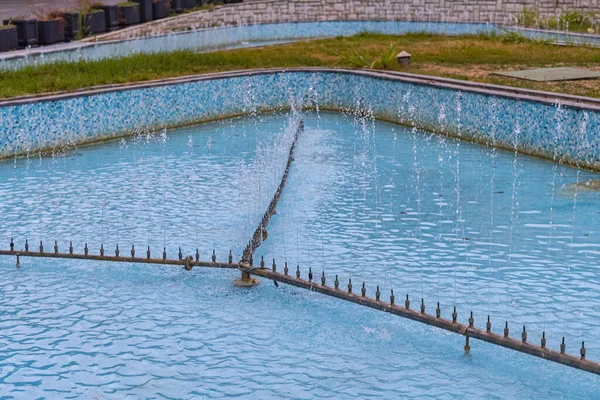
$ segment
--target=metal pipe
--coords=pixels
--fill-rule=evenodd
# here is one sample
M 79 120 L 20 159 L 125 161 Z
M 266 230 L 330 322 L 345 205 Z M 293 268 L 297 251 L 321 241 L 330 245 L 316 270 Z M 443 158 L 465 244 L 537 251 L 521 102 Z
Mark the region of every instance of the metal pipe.
M 147 264 L 172 265 L 175 266 L 186 266 L 186 263 L 194 267 L 220 268 L 225 269 L 239 269 L 240 263 L 217 262 L 207 261 L 198 261 L 192 260 L 188 262 L 186 259 L 176 260 L 164 258 L 160 259 L 150 258 L 99 255 L 68 253 L 50 253 L 40 252 L 22 251 L 0 250 L 0 255 L 24 257 L 43 258 L 68 259 L 89 260 L 98 261 L 121 262 Z
M 581 348 L 579 357 L 566 354 L 564 336 L 559 351 L 551 350 L 545 347 L 546 338 L 544 333 L 542 346 L 538 346 L 526 341 L 526 332 L 522 333 L 520 340 L 508 337 L 508 322 L 504 330 L 504 336 L 486 330 L 473 327 L 471 317 L 468 325 L 456 321 L 456 308 L 453 313 L 453 320 L 448 320 L 436 315 L 431 315 L 424 312 L 424 306 L 420 311 L 409 309 L 408 296 L 404 307 L 395 305 L 392 292 L 389 304 L 378 299 L 372 299 L 362 293 L 358 295 L 352 293 L 351 279 L 349 280 L 348 291 L 340 290 L 337 277 L 335 287 L 331 287 L 309 280 L 282 274 L 265 268 L 255 268 L 245 263 L 224 263 L 209 261 L 194 261 L 193 257 L 189 256 L 181 260 L 80 254 L 34 252 L 28 251 L 0 250 L 0 256 L 15 256 L 18 260 L 22 257 L 68 259 L 165 265 L 188 267 L 199 267 L 229 269 L 238 269 L 245 273 L 306 289 L 389 313 L 405 318 L 486 342 L 585 371 L 600 375 L 600 364 L 587 359 L 584 343 Z
M 319 284 L 315 282 L 284 275 L 267 269 L 254 268 L 242 263 L 240 268 L 244 271 L 257 276 L 313 291 L 385 312 L 462 335 L 470 338 L 479 340 L 540 358 L 595 374 L 600 375 L 600 364 L 589 360 L 585 358 L 586 349 L 582 344 L 582 355 L 578 357 L 564 353 L 564 338 L 560 352 L 543 347 L 524 341 L 522 337 L 517 339 L 480 329 L 468 324 L 464 324 L 418 311 L 388 303 L 360 295 L 353 294 L 351 290 L 345 291 L 337 288 Z M 507 328 L 504 333 L 508 332 Z
M 278 187 L 262 219 L 254 232 L 251 240 L 245 249 L 242 258 L 243 261 L 252 265 L 252 256 L 255 251 L 266 238 L 266 229 L 269 224 L 271 217 L 276 213 L 276 209 L 282 193 L 287 181 L 289 173 L 294 156 L 295 147 L 299 137 L 304 128 L 304 123 L 301 119 L 297 127 L 288 155 L 287 163 Z

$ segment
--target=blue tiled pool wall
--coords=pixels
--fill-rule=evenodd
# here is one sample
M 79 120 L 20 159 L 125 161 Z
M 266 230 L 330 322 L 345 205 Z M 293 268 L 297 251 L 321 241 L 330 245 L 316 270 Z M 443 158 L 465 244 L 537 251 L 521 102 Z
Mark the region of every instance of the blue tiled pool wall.
M 19 105 L 0 107 L 0 155 L 5 158 L 31 151 L 114 138 L 142 131 L 161 129 L 260 111 L 269 111 L 289 108 L 290 104 L 318 105 L 321 109 L 344 110 L 369 107 L 377 118 L 417 126 L 512 150 L 518 135 L 518 150 L 524 153 L 598 169 L 600 164 L 599 137 L 599 113 L 561 106 L 453 90 L 364 75 L 341 72 L 305 72 L 293 71 L 221 78 L 184 83 L 126 90 Z
M 576 33 L 565 31 L 555 31 L 531 28 L 524 28 L 516 26 L 514 27 L 503 27 L 499 29 L 511 32 L 517 32 L 526 37 L 539 40 L 545 40 L 553 43 L 566 44 L 590 46 L 600 46 L 600 36 L 595 34 Z
M 358 78 L 346 74 L 344 83 L 339 82 L 335 85 L 341 93 L 338 98 L 338 102 L 346 101 L 343 92 L 353 93 L 353 98 L 360 98 L 372 105 L 374 114 L 379 118 L 385 119 L 410 125 L 414 123 L 423 128 L 510 150 L 515 149 L 515 137 L 518 150 L 522 153 L 538 156 L 571 164 L 597 168 L 600 161 L 599 139 L 596 133 L 600 131 L 600 117 L 598 112 L 567 107 L 558 103 L 550 104 L 455 90 L 368 77 Z

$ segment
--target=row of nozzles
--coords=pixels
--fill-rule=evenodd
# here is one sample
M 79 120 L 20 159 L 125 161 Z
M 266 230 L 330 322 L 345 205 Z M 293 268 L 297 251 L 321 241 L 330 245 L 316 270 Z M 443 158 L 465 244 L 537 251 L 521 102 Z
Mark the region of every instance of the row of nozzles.
M 586 354 L 585 341 L 582 341 L 580 350 L 579 351 L 581 360 L 585 360 Z M 451 315 L 453 324 L 458 324 L 458 313 L 455 305 Z M 393 289 L 390 289 L 389 306 L 395 306 L 396 301 Z M 527 343 L 528 334 L 524 325 L 521 334 L 521 343 Z M 475 320 L 472 310 L 468 319 L 468 328 L 475 328 L 474 324 Z M 488 314 L 486 324 L 486 333 L 492 333 L 492 325 L 490 316 Z M 367 299 L 367 289 L 364 281 L 360 289 L 360 296 Z M 543 331 L 540 346 L 542 349 L 546 349 L 547 340 L 545 331 Z M 565 338 L 563 335 L 560 347 L 560 354 L 566 354 L 566 347 Z M 503 338 L 509 338 L 509 325 L 507 320 L 504 325 Z M 420 303 L 420 314 L 426 315 L 426 307 L 423 297 Z M 381 292 L 378 284 L 375 293 L 375 301 L 381 302 Z M 411 302 L 407 293 L 404 303 L 404 309 L 410 310 Z M 352 280 L 348 279 L 347 292 L 351 296 L 353 293 L 353 287 Z M 435 318 L 441 319 L 441 311 L 440 304 L 438 301 L 435 313 Z M 308 269 L 308 283 L 312 285 L 314 276 L 311 268 Z M 321 285 L 325 287 L 327 282 L 324 270 L 320 276 Z M 301 272 L 298 264 L 295 273 L 295 278 L 302 281 Z M 334 288 L 340 291 L 340 282 L 337 274 L 334 281 Z M 283 272 L 285 276 L 289 276 L 290 271 L 287 262 L 285 262 Z M 271 267 L 272 272 L 277 273 L 277 265 L 274 258 Z M 264 269 L 266 265 L 263 257 L 261 257 L 260 268 Z M 469 350 L 469 343 L 467 334 L 467 343 L 465 350 Z
M 276 214 L 276 208 L 286 183 L 293 158 L 295 146 L 301 132 L 304 128 L 304 121 L 300 120 L 292 143 L 288 155 L 286 166 L 279 185 L 274 194 L 268 207 L 263 216 L 259 225 L 253 234 L 252 238 L 248 243 L 244 250 L 242 260 L 251 265 L 253 264 L 253 253 L 267 237 L 267 227 L 273 214 Z
M 470 351 L 469 339 L 470 337 L 525 353 L 600 375 L 600 364 L 586 360 L 585 342 L 581 345 L 579 358 L 566 354 L 565 338 L 563 337 L 559 352 L 546 349 L 546 333 L 542 332 L 541 347 L 527 342 L 527 328 L 523 327 L 520 340 L 509 338 L 508 322 L 505 323 L 503 336 L 491 332 L 492 326 L 490 316 L 487 317 L 486 330 L 474 327 L 474 317 L 472 311 L 468 320 L 468 325 L 459 323 L 456 307 L 454 307 L 451 320 L 442 319 L 439 301 L 434 315 L 426 314 L 425 300 L 421 298 L 420 311 L 411 309 L 411 304 L 408 294 L 402 306 L 396 305 L 394 292 L 391 288 L 388 304 L 382 301 L 380 287 L 376 286 L 375 299 L 367 297 L 367 289 L 364 281 L 360 289 L 360 295 L 353 293 L 352 279 L 348 280 L 347 291 L 340 288 L 340 280 L 336 274 L 333 288 L 328 286 L 324 271 L 320 277 L 320 285 L 314 281 L 312 267 L 308 271 L 308 280 L 301 279 L 300 266 L 296 266 L 295 277 L 291 276 L 287 261 L 284 265 L 283 274 L 277 272 L 277 265 L 274 259 L 270 269 L 266 268 L 263 256 L 258 267 L 246 264 L 233 264 L 231 251 L 228 264 L 216 262 L 216 254 L 213 250 L 212 262 L 201 262 L 197 251 L 195 264 L 192 256 L 183 257 L 183 252 L 179 250 L 179 256 L 177 260 L 166 259 L 166 250 L 163 250 L 163 259 L 151 259 L 149 251 L 146 258 L 134 258 L 136 248 L 132 247 L 132 257 L 121 257 L 117 246 L 114 256 L 105 256 L 102 245 L 100 256 L 88 254 L 87 244 L 85 255 L 73 253 L 72 242 L 69 246 L 69 254 L 59 253 L 57 241 L 55 242 L 54 253 L 45 253 L 43 243 L 40 243 L 40 252 L 30 252 L 28 240 L 25 244 L 25 252 L 15 250 L 14 242 L 11 238 L 10 251 L 0 250 L 0 255 L 13 255 L 17 257 L 17 267 L 20 256 L 54 258 L 81 259 L 103 261 L 182 265 L 189 272 L 195 265 L 216 268 L 231 268 L 242 269 L 242 276 L 253 274 L 269 279 L 300 287 L 387 312 L 466 336 L 465 352 Z
M 183 261 L 185 258 L 181 246 L 178 251 L 178 260 Z M 100 257 L 108 256 L 105 253 L 105 249 L 102 243 L 99 250 Z M 114 257 L 121 257 L 121 252 L 117 243 L 114 254 Z M 54 247 L 53 245 L 54 254 L 59 254 L 58 241 L 54 241 Z M 194 258 L 196 262 L 200 261 L 200 256 L 199 249 L 196 249 Z M 27 238 L 25 242 L 24 252 L 30 252 L 30 246 Z M 10 248 L 10 252 L 15 252 L 15 243 L 11 237 Z M 146 258 L 151 260 L 151 249 L 148 245 L 146 252 Z M 74 248 L 72 242 L 69 242 L 69 254 L 74 255 Z M 136 251 L 135 249 L 135 245 L 132 245 L 130 252 L 132 258 L 135 258 Z M 233 255 L 231 249 L 228 256 L 228 263 L 233 264 Z M 84 246 L 84 255 L 89 255 L 89 249 L 87 241 Z M 44 253 L 44 246 L 43 241 L 40 241 L 39 248 L 39 253 Z M 162 253 L 162 260 L 167 260 L 167 252 L 165 246 Z M 211 256 L 212 262 L 216 262 L 217 258 L 214 248 Z

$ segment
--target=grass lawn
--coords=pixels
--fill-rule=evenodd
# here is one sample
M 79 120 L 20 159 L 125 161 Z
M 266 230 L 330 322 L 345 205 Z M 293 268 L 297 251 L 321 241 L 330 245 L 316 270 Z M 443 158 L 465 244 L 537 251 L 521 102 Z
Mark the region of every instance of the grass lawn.
M 0 71 L 0 99 L 23 95 L 73 90 L 98 85 L 125 83 L 211 72 L 268 67 L 293 67 L 312 66 L 346 68 L 369 68 L 391 70 L 398 70 L 394 55 L 403 49 L 412 54 L 412 67 L 407 72 L 566 93 L 600 98 L 600 80 L 588 80 L 564 82 L 539 83 L 499 77 L 489 75 L 494 71 L 557 66 L 574 66 L 600 71 L 600 48 L 556 46 L 541 42 L 529 41 L 509 36 L 462 36 L 452 37 L 424 34 L 412 34 L 397 36 L 364 33 L 351 37 L 342 37 L 257 48 L 231 50 L 200 54 L 189 51 L 144 55 L 135 55 L 123 58 L 91 62 L 59 63 L 27 68 L 17 71 Z

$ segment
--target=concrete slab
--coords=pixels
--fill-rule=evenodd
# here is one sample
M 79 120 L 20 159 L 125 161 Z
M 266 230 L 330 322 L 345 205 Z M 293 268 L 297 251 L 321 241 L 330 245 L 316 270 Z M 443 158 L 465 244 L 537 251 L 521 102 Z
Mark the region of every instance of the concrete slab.
M 540 82 L 573 80 L 590 79 L 596 79 L 600 77 L 600 73 L 583 69 L 566 67 L 559 67 L 555 68 L 545 68 L 526 70 L 516 71 L 496 72 L 491 75 L 495 75 L 520 79 Z

